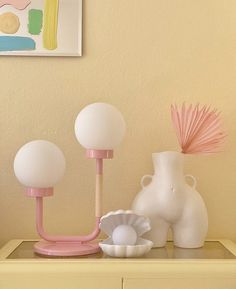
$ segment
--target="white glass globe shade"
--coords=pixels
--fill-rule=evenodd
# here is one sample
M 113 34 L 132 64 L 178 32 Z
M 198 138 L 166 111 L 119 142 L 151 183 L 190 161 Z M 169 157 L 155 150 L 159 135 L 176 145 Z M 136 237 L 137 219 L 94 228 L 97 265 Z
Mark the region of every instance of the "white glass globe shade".
M 135 245 L 137 240 L 137 234 L 135 230 L 132 226 L 128 225 L 118 225 L 114 230 L 112 234 L 112 238 L 114 246 L 115 245 Z
M 21 183 L 27 187 L 36 188 L 48 188 L 52 187 L 60 180 L 64 173 L 65 169 L 65 158 L 63 154 L 59 148 L 54 144 L 50 142 L 43 140 L 36 140 L 26 144 L 20 148 L 15 157 L 14 164 L 14 171 L 17 178 Z
M 119 110 L 118 110 L 113 106 L 109 104 L 105 103 L 94 103 L 87 106 L 79 113 L 75 122 L 75 133 L 78 140 L 81 145 L 87 149 L 106 150 L 111 150 L 120 144 L 124 136 L 126 129 L 126 125 L 123 117 Z

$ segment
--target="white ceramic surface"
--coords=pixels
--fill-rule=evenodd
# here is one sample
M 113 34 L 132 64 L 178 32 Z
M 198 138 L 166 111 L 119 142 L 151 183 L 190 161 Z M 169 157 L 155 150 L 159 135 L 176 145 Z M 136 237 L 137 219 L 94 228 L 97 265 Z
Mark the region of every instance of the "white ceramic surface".
M 103 252 L 112 257 L 137 257 L 141 256 L 149 251 L 153 247 L 153 242 L 151 241 L 140 238 L 140 236 L 147 232 L 151 229 L 149 219 L 146 217 L 138 215 L 133 212 L 129 210 L 127 211 L 123 210 L 114 211 L 110 212 L 102 217 L 100 224 L 100 229 L 107 234 L 109 238 L 99 243 L 99 245 L 103 251 Z M 113 243 L 112 236 L 114 230 L 121 225 L 128 225 L 133 227 L 136 232 L 138 237 L 135 245 L 116 245 Z
M 143 185 L 144 178 L 142 181 L 142 189 L 136 197 L 131 207 L 135 213 L 148 216 L 151 222 L 151 230 L 144 237 L 154 242 L 154 247 L 161 247 L 165 246 L 169 229 L 172 229 L 174 244 L 179 247 L 186 248 L 195 248 L 202 247 L 208 230 L 208 216 L 206 207 L 202 198 L 196 190 L 196 181 L 194 177 L 189 175 L 184 175 L 183 170 L 184 155 L 177 152 L 153 153 L 153 160 L 155 171 L 153 176 L 146 176 L 152 181 L 146 186 Z M 193 181 L 192 187 L 186 183 L 186 177 L 191 178 Z
M 112 240 L 113 239 L 109 238 L 99 243 L 99 245 L 103 251 L 103 252 L 112 257 L 128 258 L 128 257 L 132 258 L 139 257 L 147 253 L 151 250 L 153 243 L 152 241 L 147 240 L 140 238 L 138 238 L 136 245 L 131 246 L 127 245 L 128 246 L 122 245 L 114 245 Z
M 148 218 L 144 216 L 141 216 L 137 214 L 130 210 L 119 210 L 115 211 L 112 211 L 108 213 L 101 218 L 100 227 L 101 230 L 109 236 L 112 236 L 113 230 L 119 225 L 125 224 L 130 225 L 132 225 L 137 233 L 138 236 L 140 236 L 151 229 L 150 224 L 150 222 Z

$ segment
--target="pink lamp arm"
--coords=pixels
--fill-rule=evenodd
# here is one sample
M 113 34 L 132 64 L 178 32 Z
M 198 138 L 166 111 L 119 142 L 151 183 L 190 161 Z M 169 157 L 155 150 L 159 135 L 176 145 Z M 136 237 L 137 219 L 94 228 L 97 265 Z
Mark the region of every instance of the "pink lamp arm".
M 96 198 L 95 205 L 95 212 L 96 218 L 100 218 L 102 215 L 102 200 L 103 182 L 103 159 L 96 159 L 96 185 L 95 200 Z
M 38 194 L 35 190 L 34 192 L 34 196 L 36 196 L 36 226 L 38 234 L 45 240 L 51 242 L 86 242 L 94 240 L 99 234 L 100 232 L 99 226 L 101 215 L 102 217 L 101 199 L 102 195 L 103 175 L 103 159 L 101 158 L 97 158 L 96 161 L 96 197 L 95 195 L 96 201 L 96 209 L 95 207 L 96 222 L 94 231 L 90 234 L 85 236 L 60 236 L 48 235 L 45 231 L 43 227 L 43 199 L 42 194 Z
M 36 197 L 36 226 L 38 234 L 45 240 L 51 242 L 86 242 L 94 240 L 99 234 L 100 232 L 99 225 L 100 221 L 100 217 L 96 217 L 96 223 L 94 231 L 90 234 L 85 236 L 59 236 L 49 235 L 44 231 L 43 224 L 43 198 L 41 197 Z
M 96 203 L 95 214 L 97 218 L 100 218 L 102 215 L 102 202 L 103 182 L 103 160 L 106 159 L 112 159 L 113 157 L 113 150 L 102 150 L 88 149 L 86 152 L 87 157 L 92 159 L 96 159 L 96 194 L 95 199 L 96 197 Z
M 43 197 L 50 196 L 54 193 L 52 188 L 45 189 L 31 188 L 27 188 L 27 195 L 32 197 L 36 197 L 36 226 L 38 234 L 45 240 L 51 242 L 80 242 L 78 243 L 88 242 L 93 240 L 99 235 L 100 231 L 99 227 L 100 221 L 102 214 L 102 209 L 101 202 L 103 187 L 103 158 L 112 158 L 113 154 L 113 151 L 104 151 L 88 150 L 86 155 L 90 158 L 96 158 L 96 189 L 95 196 L 96 200 L 95 209 L 96 222 L 94 231 L 88 235 L 82 236 L 62 236 L 50 235 L 46 233 L 43 227 Z

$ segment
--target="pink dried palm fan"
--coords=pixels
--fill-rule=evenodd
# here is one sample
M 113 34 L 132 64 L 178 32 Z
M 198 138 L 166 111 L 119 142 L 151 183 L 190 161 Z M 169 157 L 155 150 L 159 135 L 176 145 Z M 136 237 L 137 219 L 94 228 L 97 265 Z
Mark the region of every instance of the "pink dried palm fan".
M 226 135 L 222 128 L 221 121 L 220 113 L 216 110 L 206 106 L 200 107 L 199 104 L 195 106 L 191 105 L 187 108 L 183 103 L 182 108 L 178 108 L 177 105 L 171 105 L 171 111 L 172 121 L 177 135 L 178 141 L 182 149 L 182 153 L 189 154 L 205 154 L 220 152 L 224 143 Z

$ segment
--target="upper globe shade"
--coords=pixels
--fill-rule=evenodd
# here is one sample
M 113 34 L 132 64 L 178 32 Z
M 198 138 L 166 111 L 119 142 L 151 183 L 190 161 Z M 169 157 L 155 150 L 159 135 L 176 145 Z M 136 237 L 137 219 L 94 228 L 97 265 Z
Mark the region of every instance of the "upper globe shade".
M 125 134 L 126 129 L 126 125 L 123 117 L 119 110 L 118 110 L 113 106 L 109 104 L 105 103 L 94 103 L 87 106 L 79 113 L 75 122 L 75 133 L 78 140 L 81 145 L 87 149 L 102 150 L 111 150 L 116 147 L 120 144 Z
M 54 144 L 50 142 L 43 140 L 36 140 L 26 144 L 20 148 L 15 157 L 14 164 L 14 171 L 17 178 L 21 183 L 27 187 L 34 188 L 50 188 L 54 186 L 61 178 L 64 174 L 65 170 L 65 158 L 63 154 L 59 148 Z

